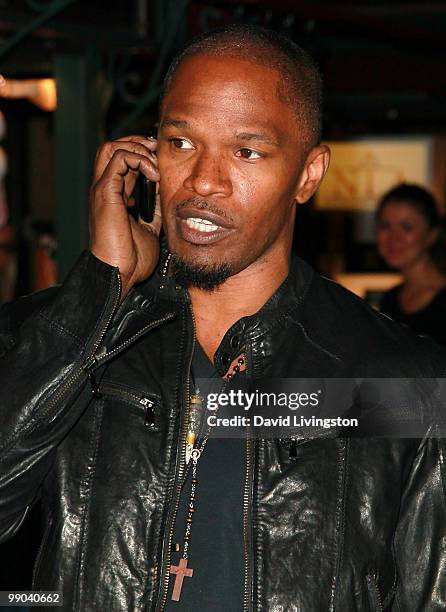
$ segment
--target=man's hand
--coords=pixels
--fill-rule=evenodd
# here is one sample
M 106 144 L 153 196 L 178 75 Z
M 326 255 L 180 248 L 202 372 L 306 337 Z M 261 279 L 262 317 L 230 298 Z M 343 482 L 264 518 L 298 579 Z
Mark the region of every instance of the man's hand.
M 145 224 L 141 219 L 137 222 L 128 214 L 127 207 L 133 204 L 132 194 L 139 172 L 152 181 L 159 181 L 160 176 L 157 167 L 157 161 L 155 153 L 157 141 L 140 136 L 130 136 L 103 144 L 96 155 L 94 179 L 90 194 L 90 249 L 97 258 L 111 265 L 119 268 L 122 284 L 121 301 L 134 284 L 147 278 L 156 267 L 159 257 L 159 234 L 162 226 L 159 201 L 156 206 L 153 221 Z

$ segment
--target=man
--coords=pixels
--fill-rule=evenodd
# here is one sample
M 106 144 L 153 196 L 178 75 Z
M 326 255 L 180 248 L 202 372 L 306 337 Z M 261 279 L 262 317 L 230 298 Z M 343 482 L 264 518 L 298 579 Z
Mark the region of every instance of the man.
M 290 255 L 296 206 L 312 197 L 328 166 L 329 151 L 320 143 L 320 78 L 312 62 L 299 48 L 271 31 L 236 26 L 194 41 L 170 68 L 162 101 L 158 142 L 135 135 L 103 146 L 97 156 L 91 199 L 91 253 L 84 253 L 63 286 L 2 309 L 3 384 L 5 404 L 1 412 L 0 534 L 4 540 L 17 530 L 38 494 L 42 497 L 47 526 L 35 570 L 35 588 L 62 591 L 66 610 L 263 610 L 307 612 L 365 610 L 439 610 L 446 609 L 444 447 L 440 439 L 350 439 L 318 433 L 310 438 L 245 440 L 217 440 L 196 429 L 197 377 L 254 380 L 294 377 L 433 377 L 442 375 L 444 354 L 428 347 Z M 126 212 L 138 172 L 159 183 L 160 205 L 151 224 L 134 222 Z M 170 254 L 163 255 L 158 269 L 161 217 Z

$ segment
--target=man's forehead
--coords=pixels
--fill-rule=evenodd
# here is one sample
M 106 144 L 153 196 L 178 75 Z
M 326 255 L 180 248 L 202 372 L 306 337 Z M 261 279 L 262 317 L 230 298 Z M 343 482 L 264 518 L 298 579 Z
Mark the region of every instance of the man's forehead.
M 178 69 L 162 102 L 162 124 L 180 128 L 187 126 L 180 121 L 187 121 L 192 127 L 195 120 L 200 120 L 200 116 L 211 113 L 216 125 L 223 120 L 233 127 L 236 125 L 239 132 L 258 134 L 259 131 L 270 136 L 274 140 L 276 125 L 286 124 L 289 131 L 293 129 L 292 124 L 296 124 L 296 117 L 293 109 L 278 96 L 279 76 L 278 71 L 250 62 L 244 58 L 223 56 L 209 56 L 202 54 L 186 58 Z
M 271 84 L 276 83 L 281 79 L 281 74 L 277 69 L 267 65 L 262 64 L 243 55 L 223 53 L 219 55 L 204 53 L 199 53 L 185 57 L 178 66 L 172 78 L 168 91 L 174 88 L 178 81 L 188 80 L 188 82 L 197 84 L 203 82 L 209 83 L 216 82 L 223 78 L 230 82 L 239 79 L 247 84 L 259 81 L 267 82 Z

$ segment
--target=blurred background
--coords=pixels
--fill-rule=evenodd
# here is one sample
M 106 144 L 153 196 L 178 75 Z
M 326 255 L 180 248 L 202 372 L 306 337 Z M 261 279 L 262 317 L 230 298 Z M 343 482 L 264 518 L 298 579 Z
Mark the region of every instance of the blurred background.
M 95 150 L 101 141 L 131 133 L 146 133 L 157 119 L 157 104 L 162 78 L 171 57 L 193 35 L 232 22 L 257 23 L 284 33 L 306 49 L 318 61 L 325 78 L 324 138 L 333 148 L 333 162 L 325 182 L 313 202 L 299 208 L 294 249 L 324 274 L 335 278 L 373 302 L 374 296 L 398 282 L 398 276 L 387 268 L 376 252 L 374 210 L 380 195 L 401 181 L 415 182 L 431 189 L 443 213 L 446 187 L 446 2 L 382 0 L 305 1 L 297 0 L 125 0 L 0 0 L 0 220 L 0 302 L 50 285 L 62 279 L 88 241 L 87 225 L 88 193 Z M 16 540 L 3 549 L 1 575 L 11 589 L 16 576 L 23 588 L 30 570 L 21 559 L 19 571 L 13 564 L 13 550 L 20 550 Z M 31 550 L 41 536 L 35 528 L 22 538 Z
M 442 208 L 446 187 L 446 69 L 446 2 L 357 0 L 307 2 L 299 0 L 223 0 L 219 1 L 173 0 L 107 0 L 0 0 L 0 101 L 0 302 L 51 284 L 63 278 L 81 250 L 88 244 L 87 225 L 88 192 L 95 149 L 100 141 L 130 133 L 145 133 L 156 120 L 161 79 L 172 55 L 193 35 L 231 22 L 255 23 L 276 29 L 294 39 L 317 59 L 325 78 L 324 138 L 333 146 L 333 162 L 328 176 L 315 201 L 299 209 L 295 250 L 326 275 L 333 276 L 364 295 L 396 283 L 394 274 L 389 276 L 375 249 L 373 209 L 383 192 L 402 180 L 419 183 L 431 189 Z

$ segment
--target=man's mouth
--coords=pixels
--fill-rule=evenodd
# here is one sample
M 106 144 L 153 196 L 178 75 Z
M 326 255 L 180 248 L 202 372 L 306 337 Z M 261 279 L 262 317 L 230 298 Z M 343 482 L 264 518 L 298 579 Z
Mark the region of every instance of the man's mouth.
M 221 229 L 221 226 L 214 224 L 209 220 L 196 217 L 190 217 L 185 220 L 188 227 L 195 230 L 202 232 L 209 233 Z
M 192 244 L 203 245 L 209 245 L 225 238 L 234 231 L 234 227 L 228 224 L 228 221 L 219 214 L 210 211 L 183 208 L 178 211 L 178 229 L 181 236 L 184 240 Z

